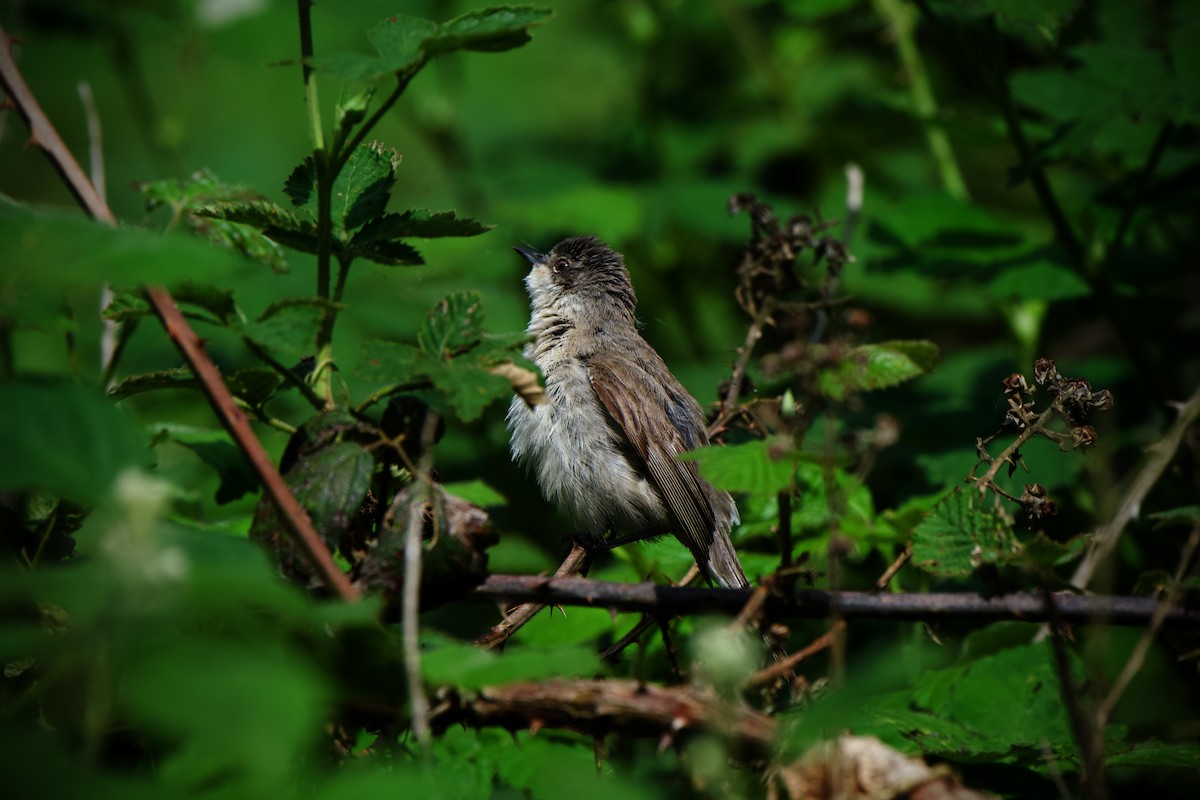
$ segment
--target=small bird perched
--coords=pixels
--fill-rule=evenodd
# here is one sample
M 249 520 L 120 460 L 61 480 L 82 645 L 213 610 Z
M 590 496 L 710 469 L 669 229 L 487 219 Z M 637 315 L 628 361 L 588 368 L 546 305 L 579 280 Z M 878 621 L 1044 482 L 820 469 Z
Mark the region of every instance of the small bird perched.
M 546 498 L 580 527 L 581 545 L 594 550 L 631 540 L 673 533 L 691 552 L 706 578 L 724 588 L 749 586 L 728 534 L 739 517 L 733 498 L 703 480 L 695 462 L 677 460 L 678 455 L 709 443 L 702 407 L 670 372 L 661 358 L 636 330 L 634 289 L 621 255 L 594 236 L 566 238 L 545 255 L 522 247 L 513 248 L 533 265 L 525 280 L 533 308 L 527 332 L 534 338 L 524 351 L 543 371 L 547 402 L 532 407 L 516 396 L 507 414 L 513 457 L 533 471 Z

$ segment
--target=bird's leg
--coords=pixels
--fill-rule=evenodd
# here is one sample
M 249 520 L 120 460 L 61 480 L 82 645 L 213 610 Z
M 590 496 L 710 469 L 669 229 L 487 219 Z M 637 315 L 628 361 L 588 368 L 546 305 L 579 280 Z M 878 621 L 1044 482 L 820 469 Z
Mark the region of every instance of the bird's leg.
M 635 533 L 612 538 L 604 541 L 600 544 L 595 546 L 596 551 L 610 550 L 623 545 L 645 540 L 657 538 L 670 533 L 667 529 L 660 527 L 648 529 Z

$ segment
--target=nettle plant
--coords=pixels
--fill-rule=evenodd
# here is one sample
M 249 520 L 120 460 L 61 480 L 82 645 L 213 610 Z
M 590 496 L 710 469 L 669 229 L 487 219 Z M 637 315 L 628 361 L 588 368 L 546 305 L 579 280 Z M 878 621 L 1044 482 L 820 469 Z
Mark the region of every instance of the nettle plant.
M 314 151 L 287 176 L 283 189 L 291 204 L 279 204 L 252 190 L 222 183 L 206 170 L 187 179 L 142 184 L 149 210 L 170 209 L 169 227 L 182 227 L 278 271 L 286 268 L 286 249 L 316 256 L 314 294 L 276 299 L 250 320 L 231 290 L 197 282 L 178 285 L 173 294 L 187 318 L 222 328 L 241 340 L 260 365 L 238 370 L 223 380 L 240 408 L 263 423 L 294 434 L 280 466 L 288 486 L 308 513 L 327 547 L 344 558 L 364 591 L 398 588 L 402 581 L 390 571 L 402 568 L 393 537 L 408 524 L 403 510 L 415 498 L 399 491 L 422 473 L 417 464 L 445 426 L 418 394 L 432 390 L 464 421 L 476 420 L 489 402 L 517 391 L 533 398 L 539 391 L 536 369 L 519 354 L 525 334 L 495 335 L 484 331 L 482 298 L 476 291 L 455 292 L 434 304 L 412 342 L 369 340 L 358 355 L 356 373 L 379 385 L 356 402 L 339 379 L 334 330 L 355 263 L 366 261 L 387 266 L 414 266 L 426 263 L 413 240 L 483 235 L 490 227 L 450 211 L 387 211 L 402 159 L 395 149 L 368 138 L 373 128 L 402 96 L 409 83 L 432 59 L 458 51 L 504 51 L 530 41 L 529 29 L 550 17 L 550 11 L 528 7 L 503 7 L 468 13 L 442 24 L 408 16 L 392 16 L 367 32 L 376 55 L 339 54 L 313 57 L 310 42 L 304 42 L 304 74 Z M 301 552 L 296 550 L 270 502 L 264 497 L 250 534 L 273 551 L 286 575 L 319 583 Z M 482 543 L 490 541 L 485 514 L 464 528 L 450 527 L 472 557 L 454 562 L 469 569 L 448 571 L 451 583 L 427 580 L 425 586 L 443 593 L 482 577 Z M 183 431 L 176 438 L 222 472 L 221 502 L 256 488 L 255 481 L 213 442 L 200 443 Z M 109 392 L 119 398 L 157 389 L 201 387 L 188 367 L 122 377 Z M 123 323 L 116 353 L 135 328 L 127 323 L 154 312 L 139 290 L 120 291 L 102 314 L 111 323 Z M 321 118 L 316 88 L 319 75 L 366 87 L 336 104 L 331 130 Z M 273 416 L 269 408 L 281 393 L 297 391 L 316 415 L 298 423 Z M 437 538 L 433 522 L 427 536 L 446 546 L 456 546 L 454 537 Z M 380 99 L 378 85 L 390 81 L 393 89 Z M 459 501 L 444 496 L 439 509 Z

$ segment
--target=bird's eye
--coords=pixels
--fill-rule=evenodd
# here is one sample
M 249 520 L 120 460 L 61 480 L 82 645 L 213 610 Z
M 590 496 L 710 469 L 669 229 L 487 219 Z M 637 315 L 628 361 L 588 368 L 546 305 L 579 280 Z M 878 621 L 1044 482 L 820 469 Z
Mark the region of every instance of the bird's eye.
M 556 272 L 568 269 L 570 265 L 568 260 L 564 258 L 558 258 L 554 264 L 554 271 Z

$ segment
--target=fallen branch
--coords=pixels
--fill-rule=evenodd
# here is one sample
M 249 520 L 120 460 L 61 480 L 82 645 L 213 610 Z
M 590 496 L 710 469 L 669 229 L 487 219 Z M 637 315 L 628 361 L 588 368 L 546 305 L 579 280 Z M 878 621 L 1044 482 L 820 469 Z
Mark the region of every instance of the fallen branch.
M 788 597 L 774 595 L 767 599 L 768 618 L 866 618 L 932 622 L 989 622 L 1003 620 L 1046 622 L 1051 613 L 1040 593 L 1014 593 L 987 598 L 974 593 L 886 593 L 797 589 Z M 665 586 L 648 583 L 616 583 L 572 577 L 493 575 L 463 598 L 470 601 L 494 603 L 535 603 L 541 605 L 587 606 L 655 614 L 660 616 L 714 614 L 737 616 L 751 596 L 753 589 L 721 589 Z M 1063 593 L 1054 595 L 1055 618 L 1066 624 L 1096 623 L 1135 626 L 1146 625 L 1159 610 L 1160 602 L 1152 598 L 1121 596 L 1089 596 Z M 1172 607 L 1165 615 L 1164 627 L 1200 629 L 1200 611 Z

